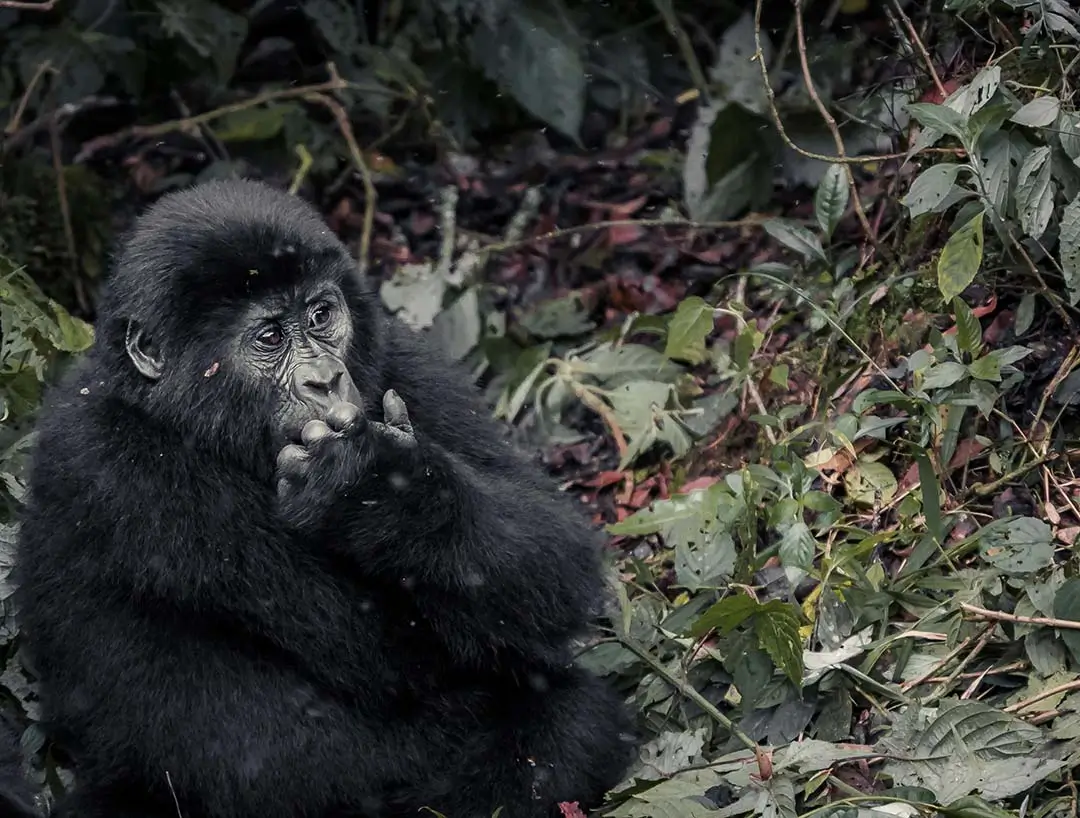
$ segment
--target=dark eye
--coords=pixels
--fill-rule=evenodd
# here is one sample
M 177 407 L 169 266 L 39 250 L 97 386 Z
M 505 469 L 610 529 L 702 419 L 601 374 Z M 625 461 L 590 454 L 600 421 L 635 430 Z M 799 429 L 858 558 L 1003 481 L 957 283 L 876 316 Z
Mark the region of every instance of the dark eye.
M 284 335 L 279 327 L 270 327 L 261 332 L 257 338 L 258 343 L 263 346 L 269 348 L 277 348 L 284 342 Z
M 332 311 L 329 305 L 325 304 L 319 304 L 311 313 L 309 319 L 310 327 L 316 329 L 324 327 L 330 322 Z

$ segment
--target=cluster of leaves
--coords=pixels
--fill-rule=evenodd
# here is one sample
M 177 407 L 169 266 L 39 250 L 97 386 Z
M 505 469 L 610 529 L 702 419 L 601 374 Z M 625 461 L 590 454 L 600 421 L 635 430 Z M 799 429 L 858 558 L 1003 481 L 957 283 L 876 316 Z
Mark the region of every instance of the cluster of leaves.
M 527 412 L 555 442 L 571 442 L 579 406 L 598 416 L 620 453 L 614 485 L 648 484 L 655 467 L 647 455 L 661 449 L 681 488 L 673 494 L 654 496 L 607 528 L 627 549 L 621 562 L 620 607 L 606 636 L 583 652 L 583 662 L 618 679 L 654 734 L 626 783 L 612 795 L 608 813 L 619 817 L 782 814 L 868 805 L 891 814 L 1008 815 L 1010 807 L 1044 816 L 1070 812 L 1069 797 L 1080 717 L 1080 581 L 1070 547 L 1080 529 L 1071 473 L 1052 465 L 1075 434 L 1042 416 L 1048 403 L 1066 408 L 1076 390 L 1072 355 L 1038 401 L 1032 437 L 1009 414 L 1031 377 L 1020 366 L 1046 346 L 1032 331 L 1049 326 L 1038 299 L 1058 309 L 1076 304 L 1077 117 L 1062 92 L 1020 99 L 1000 60 L 982 69 L 938 105 L 904 94 L 900 111 L 918 125 L 908 156 L 941 159 L 918 174 L 905 196 L 912 236 L 924 234 L 955 208 L 946 242 L 935 253 L 933 280 L 948 312 L 938 316 L 935 298 L 919 305 L 922 330 L 895 331 L 888 362 L 860 348 L 852 361 L 850 328 L 893 287 L 910 290 L 924 274 L 898 259 L 889 278 L 857 276 L 861 249 L 836 240 L 837 227 L 850 204 L 849 180 L 841 164 L 818 168 L 813 225 L 784 217 L 763 221 L 764 232 L 790 252 L 791 261 L 762 263 L 746 271 L 751 280 L 793 293 L 796 311 L 807 314 L 805 344 L 823 332 L 831 337 L 821 369 L 843 369 L 820 384 L 825 412 L 790 404 L 744 418 L 771 435 L 758 460 L 724 475 L 692 476 L 679 469 L 756 383 L 791 384 L 790 368 L 767 351 L 758 321 L 739 321 L 734 335 L 720 336 L 714 319 L 743 310 L 691 297 L 667 316 L 631 316 L 620 328 L 596 334 L 582 305 L 571 297 L 548 303 L 522 318 L 533 344 L 498 379 L 498 413 L 512 420 Z M 705 176 L 698 214 L 723 215 L 732 190 L 747 191 L 751 165 L 773 159 L 744 153 L 730 167 L 718 162 Z M 748 106 L 728 100 L 709 123 L 712 150 L 730 157 Z M 1044 49 L 1033 28 L 1068 35 L 1076 12 L 1059 4 L 1025 9 L 1038 18 L 1024 34 Z M 1005 263 L 984 285 L 1012 297 L 1006 313 L 969 298 L 992 253 Z M 811 298 L 796 282 L 834 282 L 828 299 Z M 1041 501 L 1017 500 L 1046 485 Z M 759 744 L 774 748 L 764 764 Z
M 235 106 L 237 96 L 257 82 L 266 90 L 295 88 L 298 74 L 310 76 L 332 61 L 348 86 L 343 94 L 354 117 L 365 111 L 378 129 L 400 132 L 405 124 L 438 123 L 438 133 L 459 143 L 491 125 L 519 123 L 526 114 L 576 142 L 588 102 L 616 114 L 640 107 L 646 96 L 670 81 L 669 38 L 650 1 L 616 7 L 556 0 L 477 0 L 423 0 L 378 19 L 366 19 L 362 7 L 347 0 L 316 0 L 304 4 L 256 3 L 243 13 L 215 0 L 129 0 L 101 7 L 90 1 L 51 10 L 0 9 L 0 114 L 18 115 L 23 125 L 56 106 L 72 106 L 71 111 L 109 106 L 114 98 L 139 100 L 142 115 L 172 120 L 189 110 L 174 107 L 176 88 L 184 88 L 185 104 L 203 109 L 225 106 L 199 124 L 224 144 L 239 149 L 246 143 L 279 140 L 293 150 L 303 145 L 318 171 L 331 171 L 340 154 L 330 126 L 312 117 L 295 95 L 265 95 L 265 104 Z M 212 174 L 230 172 L 236 160 L 220 156 Z M 183 175 L 163 181 L 163 185 L 185 181 Z
M 697 220 L 723 218 L 774 203 L 776 186 L 814 188 L 813 211 L 759 221 L 776 254 L 744 271 L 751 290 L 786 308 L 755 316 L 748 303 L 692 295 L 667 315 L 634 315 L 601 330 L 578 292 L 532 305 L 513 317 L 490 305 L 474 244 L 454 264 L 453 218 L 444 217 L 445 257 L 405 268 L 382 286 L 383 301 L 409 321 L 439 334 L 453 354 L 489 371 L 496 413 L 567 447 L 600 429 L 614 450 L 607 470 L 581 479 L 614 508 L 608 529 L 620 551 L 617 609 L 603 638 L 585 648 L 581 660 L 618 681 L 652 733 L 639 761 L 608 806 L 615 817 L 780 815 L 863 807 L 906 817 L 937 811 L 959 817 L 1069 814 L 1080 719 L 1080 583 L 1071 547 L 1080 526 L 1067 442 L 1076 436 L 1067 411 L 1080 387 L 1080 354 L 1055 356 L 1052 334 L 1080 299 L 1080 130 L 1064 56 L 1080 44 L 1077 12 L 1061 0 L 1006 0 L 1025 19 L 1017 50 L 1061 71 L 1033 84 L 1020 75 L 1028 59 L 1004 52 L 938 103 L 917 102 L 915 82 L 895 79 L 856 95 L 852 56 L 869 33 L 815 37 L 797 61 L 743 14 L 719 41 L 684 166 L 684 211 Z M 462 134 L 491 122 L 492 99 L 477 89 L 499 87 L 529 114 L 576 138 L 586 99 L 616 107 L 648 81 L 649 45 L 627 37 L 595 41 L 639 13 L 677 21 L 670 2 L 628 4 L 619 9 L 500 0 L 434 0 L 410 5 L 371 42 L 351 3 L 317 0 L 296 11 L 311 24 L 320 58 L 333 60 L 350 86 L 351 101 L 390 122 L 402 101 Z M 191 84 L 209 107 L 233 96 L 255 65 L 293 53 L 280 36 L 253 42 L 250 27 L 263 3 L 244 16 L 214 1 L 110 4 L 117 17 L 101 32 L 87 3 L 52 27 L 0 9 L 0 46 L 15 62 L 0 64 L 0 105 L 23 94 L 48 62 L 51 102 L 79 104 L 96 93 L 148 94 L 148 83 Z M 18 496 L 18 457 L 43 377 L 67 354 L 86 348 L 90 331 L 42 295 L 24 273 L 0 258 L 0 313 L 6 500 Z M 821 100 L 845 98 L 839 131 L 850 156 L 875 149 L 899 127 L 916 129 L 903 173 L 926 161 L 905 193 L 907 248 L 931 245 L 933 272 L 906 258 L 868 260 L 851 230 L 852 190 L 847 168 L 805 155 L 835 153 L 835 143 L 804 80 L 804 65 Z M 224 145 L 283 138 L 290 147 L 307 146 L 326 170 L 336 162 L 329 136 L 295 99 L 279 99 L 201 122 Z M 755 448 L 733 453 L 734 469 L 701 463 L 722 422 L 753 429 Z M 989 32 L 985 0 L 949 0 L 948 9 Z M 1056 369 L 1041 395 L 1029 396 L 1034 357 Z M 795 327 L 796 346 L 780 354 L 769 342 L 783 322 Z M 30 94 L 28 115 L 49 108 L 43 97 Z M 943 223 L 950 237 L 938 249 L 933 232 Z M 972 296 L 972 283 L 994 295 L 989 301 Z
M 13 538 L 13 513 L 24 492 L 21 479 L 35 412 L 39 406 L 43 384 L 56 375 L 56 368 L 71 356 L 87 349 L 92 341 L 92 329 L 88 324 L 72 316 L 57 302 L 45 296 L 26 270 L 0 254 L 0 544 L 0 568 L 5 576 L 10 564 L 10 548 Z M 8 595 L 7 587 L 0 580 L 0 601 Z
M 914 181 L 904 200 L 913 217 L 945 213 L 955 208 L 950 238 L 937 264 L 939 289 L 946 300 L 957 296 L 971 284 L 982 264 L 987 221 L 1006 248 L 1022 241 L 1030 245 L 1037 258 L 1049 260 L 1062 278 L 1070 305 L 1080 302 L 1080 115 L 1063 108 L 1060 98 L 1049 92 L 1024 102 L 1003 83 L 1000 64 L 986 67 L 940 104 L 924 103 L 909 106 L 909 111 L 924 127 L 910 154 L 915 155 L 950 137 L 961 145 L 963 161 L 931 163 Z M 1080 25 L 1080 13 L 1063 8 L 1063 19 Z

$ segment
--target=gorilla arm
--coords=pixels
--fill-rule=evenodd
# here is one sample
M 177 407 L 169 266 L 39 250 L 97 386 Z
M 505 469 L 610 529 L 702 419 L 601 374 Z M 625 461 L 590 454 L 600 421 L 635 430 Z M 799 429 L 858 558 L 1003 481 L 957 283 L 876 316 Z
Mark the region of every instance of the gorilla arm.
M 366 421 L 355 408 L 332 412 L 326 424 L 316 421 L 304 429 L 304 446 L 287 446 L 280 456 L 282 513 L 297 527 L 349 556 L 361 571 L 378 574 L 415 591 L 412 599 L 458 656 L 470 661 L 490 660 L 493 650 L 510 651 L 540 664 L 566 664 L 568 639 L 584 628 L 602 589 L 598 545 L 567 500 L 546 488 L 530 468 L 479 420 L 462 420 L 465 426 L 475 425 L 472 446 L 489 446 L 487 453 L 457 454 L 432 438 L 414 431 L 403 400 L 392 390 L 384 396 L 384 422 Z
M 306 807 L 304 815 L 375 815 L 385 792 L 420 774 L 418 730 L 365 718 L 360 711 L 320 695 L 303 678 L 275 662 L 193 636 L 185 625 L 151 632 L 143 623 L 120 616 L 106 620 L 97 610 L 95 638 L 53 655 L 71 659 L 71 670 L 62 677 L 81 682 L 74 688 L 66 684 L 55 689 L 80 691 L 57 699 L 58 713 L 66 727 L 74 727 L 85 756 L 124 774 L 124 790 L 110 793 L 109 775 L 95 777 L 75 791 L 76 802 L 138 804 L 144 798 L 159 807 L 146 813 L 204 815 L 220 818 L 294 818 L 299 804 Z

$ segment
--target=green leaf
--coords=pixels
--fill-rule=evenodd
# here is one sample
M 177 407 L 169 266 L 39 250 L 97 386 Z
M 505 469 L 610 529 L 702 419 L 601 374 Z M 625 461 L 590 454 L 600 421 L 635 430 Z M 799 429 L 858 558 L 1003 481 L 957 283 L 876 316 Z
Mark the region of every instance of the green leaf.
M 947 361 L 928 368 L 924 373 L 921 385 L 922 389 L 927 390 L 946 388 L 955 384 L 965 377 L 968 373 L 967 368 L 961 363 L 953 361 Z
M 697 638 L 714 629 L 723 634 L 729 633 L 750 618 L 762 607 L 753 597 L 743 593 L 736 593 L 721 600 L 710 607 L 695 621 L 689 631 L 690 635 Z
M 1061 215 L 1059 239 L 1059 256 L 1068 292 L 1070 305 L 1075 306 L 1080 300 L 1080 193 L 1071 202 L 1064 207 Z
M 1021 107 L 1011 118 L 1012 122 L 1020 125 L 1043 128 L 1052 124 L 1056 119 L 1060 110 L 1060 101 L 1055 95 L 1047 95 L 1035 99 Z
M 248 32 L 248 24 L 245 18 L 210 0 L 157 0 L 156 5 L 160 14 L 160 29 L 169 36 L 182 40 L 201 58 L 212 62 L 216 70 L 216 78 L 219 84 L 225 85 L 232 77 L 241 48 Z
M 542 300 L 530 306 L 522 312 L 518 319 L 520 326 L 531 335 L 540 340 L 579 336 L 592 330 L 596 325 L 589 318 L 589 309 L 585 304 L 580 292 L 574 291 L 564 296 Z
M 584 111 L 586 85 L 589 74 L 582 60 L 581 48 L 574 35 L 557 19 L 525 1 L 515 4 L 514 13 L 503 15 L 495 30 L 482 21 L 477 27 L 472 38 L 472 55 L 488 76 L 503 87 L 532 115 L 574 140 L 578 140 Z
M 847 470 L 844 475 L 845 488 L 849 497 L 857 504 L 868 507 L 878 506 L 889 502 L 895 494 L 898 488 L 897 479 L 889 468 L 882 463 L 860 459 Z
M 997 382 L 1001 380 L 1001 369 L 1000 362 L 997 357 L 992 354 L 989 354 L 974 361 L 968 366 L 968 370 L 972 377 L 982 381 Z
M 979 321 L 965 302 L 958 297 L 952 299 L 953 309 L 957 323 L 957 341 L 960 349 L 968 352 L 974 357 L 978 355 L 982 346 L 982 328 Z
M 216 136 L 224 142 L 239 141 L 255 141 L 273 138 L 282 130 L 286 117 L 297 108 L 293 105 L 281 104 L 265 107 L 251 108 L 229 113 L 214 122 L 212 128 Z
M 834 163 L 827 168 L 815 193 L 815 217 L 825 239 L 830 238 L 838 225 L 849 203 L 850 191 L 846 172 L 842 164 Z
M 767 219 L 763 224 L 764 229 L 775 239 L 801 255 L 806 259 L 827 260 L 822 246 L 818 238 L 810 231 L 798 224 L 786 219 Z
M 950 300 L 959 294 L 971 284 L 980 267 L 983 255 L 984 237 L 983 228 L 984 212 L 980 212 L 951 235 L 938 260 L 938 281 L 939 291 L 946 300 Z
M 769 120 L 738 103 L 729 100 L 701 107 L 691 133 L 686 159 L 683 164 L 683 187 L 689 215 L 696 220 L 720 220 L 730 218 L 744 208 L 760 206 L 772 192 L 772 144 L 761 136 L 771 128 Z
M 705 341 L 714 329 L 713 308 L 699 296 L 691 296 L 680 303 L 669 324 L 664 354 L 671 359 L 697 363 L 704 361 L 706 357 Z
M 803 670 L 802 651 L 802 641 L 799 631 L 800 622 L 796 609 L 792 604 L 774 599 L 764 604 L 754 617 L 754 627 L 761 647 L 767 652 L 774 663 L 797 687 L 801 686 Z
M 660 352 L 643 344 L 603 344 L 573 360 L 575 368 L 592 377 L 609 389 L 634 381 L 643 380 L 673 382 L 683 370 Z
M 999 132 L 988 135 L 985 139 L 982 154 L 982 161 L 977 165 L 983 189 L 990 206 L 996 212 L 1002 214 L 1006 213 L 1016 171 L 1031 149 L 1030 143 L 1018 132 Z
M 927 454 L 925 450 L 915 452 L 919 474 L 923 508 L 927 529 L 938 545 L 942 545 L 944 541 L 944 529 L 940 497 L 940 486 L 935 469 Z
M 1053 214 L 1053 204 L 1056 187 L 1052 179 L 1052 166 L 1049 147 L 1042 146 L 1033 150 L 1025 160 L 1018 173 L 1015 195 L 1021 226 L 1026 234 L 1036 239 L 1042 236 Z
M 959 138 L 964 135 L 965 119 L 963 114 L 947 106 L 930 103 L 912 103 L 907 106 L 908 112 L 923 125 L 953 136 Z
M 1073 577 L 1069 579 L 1059 587 L 1054 597 L 1053 606 L 1053 617 L 1067 621 L 1080 622 L 1080 578 Z M 1058 631 L 1075 661 L 1080 661 L 1080 630 L 1065 628 Z
M 1053 562 L 1054 550 L 1051 528 L 1044 521 L 1031 517 L 1015 517 L 1003 519 L 983 529 L 978 537 L 981 557 L 1002 572 L 1019 576 L 1026 576 L 1049 566 Z
M 314 25 L 318 33 L 330 48 L 334 57 L 340 58 L 339 64 L 349 62 L 349 58 L 358 54 L 363 41 L 358 24 L 358 15 L 350 3 L 333 0 L 306 0 L 298 6 Z
M 966 109 L 970 117 L 981 111 L 991 100 L 1000 86 L 1001 76 L 1001 67 L 996 64 L 980 69 L 966 89 Z
M 816 551 L 817 542 L 808 525 L 800 520 L 788 526 L 784 532 L 779 545 L 779 556 L 781 564 L 786 568 L 795 568 L 808 571 L 812 566 L 813 557 Z
M 955 163 L 942 163 L 927 168 L 914 180 L 908 192 L 900 202 L 909 208 L 910 216 L 913 218 L 933 210 L 945 200 L 954 189 L 957 175 L 963 166 Z
M 707 504 L 707 498 L 713 498 L 713 489 L 705 489 L 675 495 L 667 500 L 656 501 L 619 522 L 606 526 L 606 530 L 613 535 L 640 536 L 661 532 L 665 528 L 686 520 L 700 521 L 703 527 L 712 515 L 708 506 L 715 506 L 715 500 Z
M 695 523 L 686 521 L 666 530 L 664 534 L 665 544 L 675 548 L 675 569 L 678 585 L 692 592 L 725 586 L 724 580 L 731 577 L 735 568 L 737 553 L 734 541 L 730 534 L 717 530 L 714 525 L 692 529 L 690 533 L 685 533 Z
M 522 351 L 517 360 L 509 381 L 495 408 L 495 416 L 512 422 L 527 402 L 532 393 L 537 380 L 544 372 L 551 351 L 551 342 Z
M 1016 310 L 1014 329 L 1015 335 L 1019 337 L 1027 333 L 1034 321 L 1037 295 L 1033 293 L 1027 293 L 1022 298 Z M 1073 286 L 1066 275 L 1066 284 L 1070 291 L 1070 296 L 1073 292 Z M 1080 228 L 1080 210 L 1078 210 L 1077 219 L 1078 228 Z M 1062 237 L 1065 231 L 1063 214 L 1062 225 Z M 1080 285 L 1080 274 L 1079 272 L 1075 284 Z M 1071 302 L 1075 305 L 1075 299 Z

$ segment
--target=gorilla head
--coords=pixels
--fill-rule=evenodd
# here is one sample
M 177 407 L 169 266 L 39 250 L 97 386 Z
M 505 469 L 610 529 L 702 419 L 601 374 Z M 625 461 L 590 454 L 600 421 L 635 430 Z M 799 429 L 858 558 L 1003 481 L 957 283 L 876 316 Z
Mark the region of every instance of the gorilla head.
M 152 415 L 263 475 L 273 466 L 273 455 L 288 441 L 297 441 L 309 420 L 325 418 L 335 405 L 345 403 L 363 408 L 378 400 L 381 341 L 378 306 L 362 285 L 353 260 L 315 211 L 302 201 L 252 181 L 222 181 L 164 196 L 142 216 L 124 247 L 100 308 L 98 348 L 115 359 L 111 371 L 128 380 L 126 392 L 137 395 Z M 355 383 L 349 371 L 371 375 L 365 382 Z

